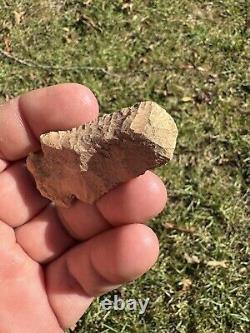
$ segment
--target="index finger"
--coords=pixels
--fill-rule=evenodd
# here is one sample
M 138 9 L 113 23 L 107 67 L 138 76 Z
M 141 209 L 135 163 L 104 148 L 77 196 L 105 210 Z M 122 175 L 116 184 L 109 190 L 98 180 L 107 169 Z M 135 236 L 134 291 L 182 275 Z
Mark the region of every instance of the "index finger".
M 97 117 L 99 109 L 97 101 L 93 93 L 86 87 L 82 85 L 74 83 L 62 84 L 32 91 L 14 99 L 7 103 L 0 106 L 0 159 L 4 159 L 7 161 L 14 161 L 25 157 L 31 152 L 36 151 L 40 149 L 39 138 L 41 134 L 53 130 L 65 130 L 93 120 Z

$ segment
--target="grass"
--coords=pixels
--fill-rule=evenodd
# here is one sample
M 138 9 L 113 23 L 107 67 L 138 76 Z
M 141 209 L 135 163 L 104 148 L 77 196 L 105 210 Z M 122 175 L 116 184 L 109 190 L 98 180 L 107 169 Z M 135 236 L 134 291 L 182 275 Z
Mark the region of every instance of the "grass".
M 150 99 L 156 101 L 168 110 L 176 120 L 180 133 L 175 157 L 171 164 L 158 170 L 169 191 L 169 204 L 161 215 L 150 223 L 159 236 L 161 244 L 160 258 L 152 270 L 137 281 L 126 286 L 115 292 L 127 299 L 132 298 L 151 298 L 145 315 L 136 312 L 116 311 L 102 312 L 98 299 L 78 324 L 73 332 L 126 332 L 130 333 L 163 332 L 221 333 L 226 332 L 247 333 L 250 325 L 249 282 L 249 201 L 250 165 L 249 148 L 250 136 L 249 97 L 250 27 L 249 4 L 247 0 L 201 1 L 192 0 L 96 1 L 65 0 L 57 1 L 0 0 L 0 46 L 7 54 L 17 57 L 18 62 L 0 53 L 0 100 L 8 99 L 27 90 L 62 82 L 78 82 L 88 85 L 98 97 L 102 112 L 111 112 L 139 101 Z M 194 228 L 193 234 L 164 228 L 166 222 L 185 228 Z M 208 261 L 223 261 L 222 265 L 215 267 L 208 265 Z M 184 288 L 186 280 L 189 284 Z

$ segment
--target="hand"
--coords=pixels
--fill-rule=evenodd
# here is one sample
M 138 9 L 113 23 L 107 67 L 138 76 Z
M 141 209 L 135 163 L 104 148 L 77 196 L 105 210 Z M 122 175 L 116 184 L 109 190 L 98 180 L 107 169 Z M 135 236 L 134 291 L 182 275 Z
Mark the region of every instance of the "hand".
M 70 209 L 58 208 L 42 197 L 36 189 L 32 178 L 25 167 L 25 159 L 29 152 L 39 150 L 39 135 L 45 132 L 74 127 L 94 119 L 98 113 L 98 104 L 92 92 L 86 87 L 76 84 L 63 84 L 30 92 L 0 106 L 0 322 L 0 332 L 9 333 L 33 333 L 37 332 L 56 333 L 74 325 L 91 303 L 94 297 L 112 290 L 117 287 L 142 275 L 155 263 L 158 255 L 158 239 L 151 229 L 142 223 L 159 213 L 165 205 L 167 197 L 165 187 L 158 177 L 149 171 L 143 175 L 121 185 L 104 196 L 93 206 L 76 201 Z

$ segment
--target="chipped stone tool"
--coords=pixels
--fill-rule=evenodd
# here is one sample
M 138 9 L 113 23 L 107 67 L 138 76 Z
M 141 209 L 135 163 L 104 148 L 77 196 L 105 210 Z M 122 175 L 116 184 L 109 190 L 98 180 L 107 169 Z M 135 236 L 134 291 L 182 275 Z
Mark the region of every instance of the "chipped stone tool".
M 66 131 L 50 132 L 40 136 L 42 152 L 30 154 L 27 159 L 28 170 L 33 174 L 38 189 L 42 195 L 55 202 L 58 206 L 69 207 L 75 198 L 87 203 L 93 203 L 104 194 L 119 184 L 142 174 L 147 170 L 164 164 L 172 158 L 176 143 L 178 131 L 174 121 L 170 115 L 156 103 L 148 101 L 139 103 L 135 105 L 110 114 L 105 114 L 94 121 Z

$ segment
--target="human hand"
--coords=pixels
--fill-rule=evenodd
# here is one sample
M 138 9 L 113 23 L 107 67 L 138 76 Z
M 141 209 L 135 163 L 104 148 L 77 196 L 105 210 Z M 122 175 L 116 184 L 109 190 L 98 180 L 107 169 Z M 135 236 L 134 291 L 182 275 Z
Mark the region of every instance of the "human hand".
M 63 84 L 30 92 L 0 106 L 0 296 L 0 332 L 9 333 L 56 333 L 74 325 L 91 303 L 94 298 L 142 275 L 155 263 L 158 255 L 158 239 L 151 229 L 143 224 L 162 210 L 166 203 L 167 195 L 164 185 L 158 177 L 149 171 L 109 192 L 97 201 L 96 205 L 90 205 L 77 201 L 68 209 L 56 207 L 40 195 L 36 189 L 32 178 L 25 166 L 25 159 L 29 152 L 39 150 L 39 135 L 47 131 L 71 128 L 92 120 L 98 115 L 98 105 L 94 96 L 88 88 L 77 84 Z

